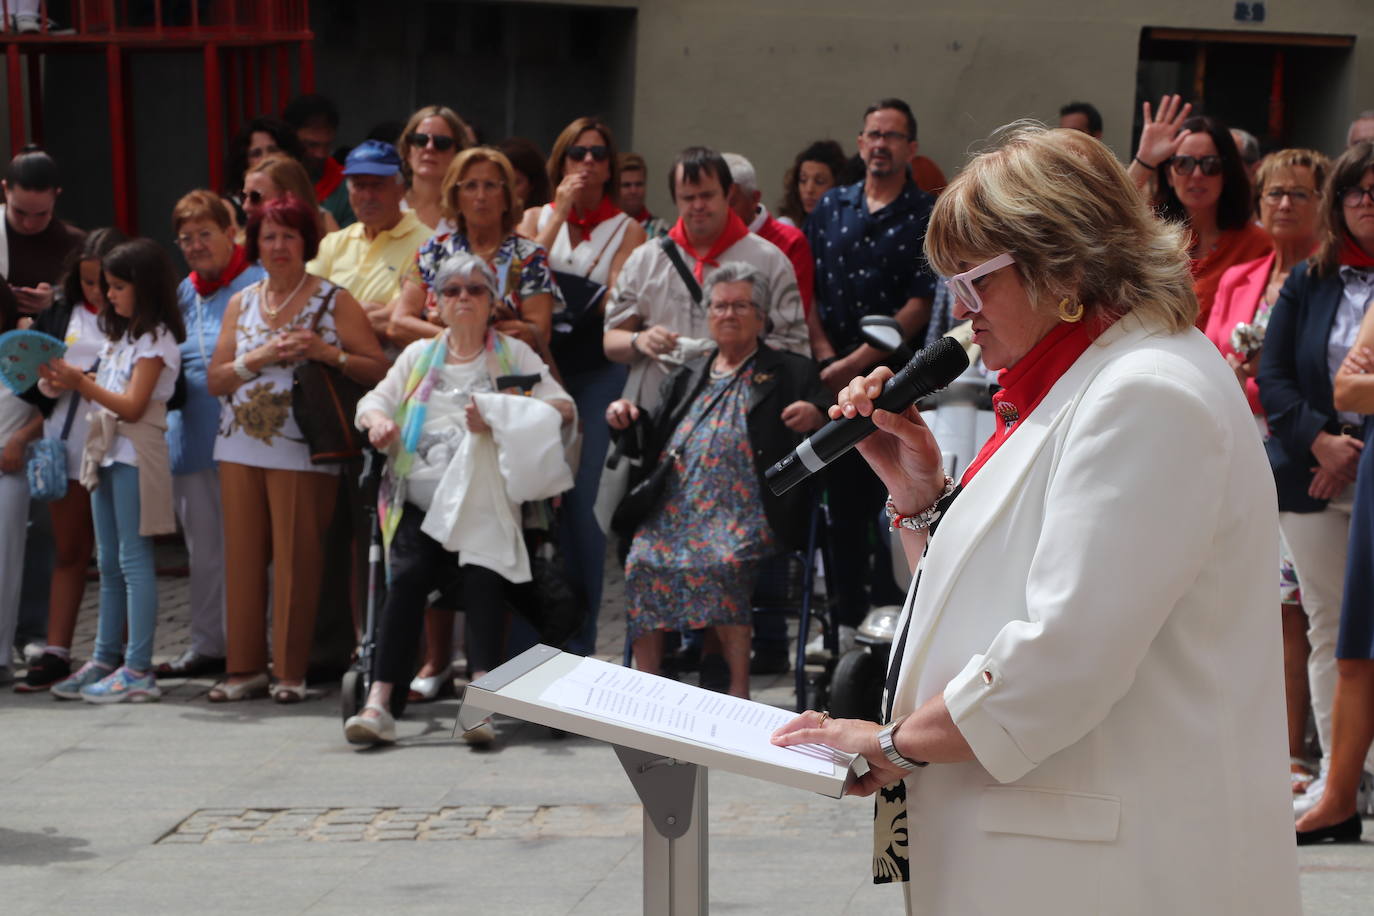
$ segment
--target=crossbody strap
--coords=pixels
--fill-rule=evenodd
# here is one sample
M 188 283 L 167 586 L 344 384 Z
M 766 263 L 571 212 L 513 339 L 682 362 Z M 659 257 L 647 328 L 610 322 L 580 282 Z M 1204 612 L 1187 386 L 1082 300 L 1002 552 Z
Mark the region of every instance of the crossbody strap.
M 81 396 L 75 391 L 71 392 L 72 397 L 62 431 L 60 439 L 64 441 L 68 438 L 73 425 L 77 407 L 81 400 Z M 88 372 L 94 372 L 98 370 L 101 361 L 98 357 Z
M 674 241 L 669 237 L 665 236 L 660 240 L 660 244 L 665 253 L 685 283 L 690 294 L 694 305 L 701 306 L 703 291 L 684 261 Z
M 333 299 L 335 294 L 340 287 L 335 285 L 324 295 L 321 305 L 310 324 L 309 330 L 313 333 L 318 333 L 318 328 Z

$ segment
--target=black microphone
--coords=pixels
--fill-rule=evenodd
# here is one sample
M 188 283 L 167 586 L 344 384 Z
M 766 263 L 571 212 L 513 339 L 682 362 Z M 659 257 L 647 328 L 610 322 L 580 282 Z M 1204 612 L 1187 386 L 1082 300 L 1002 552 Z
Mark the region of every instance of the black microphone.
M 960 342 L 950 337 L 943 338 L 917 353 L 908 364 L 887 381 L 874 403 L 875 408 L 901 413 L 920 399 L 948 385 L 968 368 L 970 359 Z M 876 428 L 871 417 L 856 416 L 834 419 L 820 429 L 767 471 L 765 478 L 774 495 L 782 495 L 811 475 L 820 471 L 852 448 Z

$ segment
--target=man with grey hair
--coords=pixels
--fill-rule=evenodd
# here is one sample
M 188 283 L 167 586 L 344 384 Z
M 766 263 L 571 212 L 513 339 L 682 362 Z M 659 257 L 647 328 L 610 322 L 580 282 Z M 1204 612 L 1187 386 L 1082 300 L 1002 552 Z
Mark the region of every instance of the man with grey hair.
M 1243 129 L 1232 127 L 1230 132 L 1243 162 L 1247 176 L 1253 185 L 1256 173 L 1262 158 L 1259 141 L 1253 134 Z
M 732 186 L 729 197 L 730 206 L 753 233 L 775 245 L 786 255 L 793 266 L 807 319 L 808 335 L 814 350 L 823 331 L 811 308 L 814 291 L 814 261 L 810 246 L 801 230 L 777 221 L 762 202 L 754 167 L 748 159 L 737 153 L 723 153 L 732 176 Z
M 1351 147 L 1360 142 L 1374 141 L 1374 109 L 1368 109 L 1357 115 L 1350 125 L 1347 134 L 1347 148 Z
M 321 276 L 348 290 L 364 307 L 376 335 L 391 359 L 398 352 L 386 335 L 393 300 L 400 291 L 400 279 L 431 232 L 411 210 L 401 210 L 406 190 L 398 153 L 391 143 L 367 139 L 350 152 L 343 167 L 350 207 L 358 221 L 325 236 L 320 242 L 318 255 L 307 267 L 310 273 Z

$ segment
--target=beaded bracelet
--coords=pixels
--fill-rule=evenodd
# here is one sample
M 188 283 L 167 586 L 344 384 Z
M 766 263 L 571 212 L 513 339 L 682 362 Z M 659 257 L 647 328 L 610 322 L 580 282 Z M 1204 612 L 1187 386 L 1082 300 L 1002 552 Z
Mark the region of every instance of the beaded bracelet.
M 900 529 L 915 531 L 925 530 L 941 517 L 941 510 L 937 507 L 942 500 L 955 490 L 955 483 L 952 477 L 946 476 L 944 489 L 935 502 L 925 509 L 912 515 L 902 515 L 898 513 L 891 495 L 886 498 L 885 511 L 890 524 L 889 531 Z

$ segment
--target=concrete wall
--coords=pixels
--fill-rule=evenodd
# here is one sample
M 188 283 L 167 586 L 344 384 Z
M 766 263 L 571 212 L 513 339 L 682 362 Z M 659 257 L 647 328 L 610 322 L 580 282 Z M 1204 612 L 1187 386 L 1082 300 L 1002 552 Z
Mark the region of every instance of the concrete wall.
M 887 0 L 791 0 L 784 4 L 743 0 L 645 0 L 639 7 L 636 68 L 635 129 L 641 150 L 657 173 L 688 142 L 705 142 L 748 155 L 755 163 L 768 202 L 780 196 L 781 178 L 793 155 L 810 140 L 831 136 L 853 151 L 862 111 L 870 101 L 889 94 L 906 98 L 918 115 L 921 149 L 951 176 L 993 129 L 1026 116 L 1056 123 L 1058 107 L 1073 98 L 1091 101 L 1104 113 L 1106 142 L 1124 159 L 1129 157 L 1141 29 L 1152 27 L 1355 35 L 1355 47 L 1331 78 L 1339 88 L 1293 114 L 1303 142 L 1339 152 L 1350 113 L 1374 104 L 1374 10 L 1368 0 L 1312 0 L 1266 4 L 1270 20 L 1259 26 L 1235 23 L 1231 0 L 1100 0 L 1093 4 L 1059 0 L 980 0 L 966 3 Z M 662 177 L 654 177 L 652 202 L 662 211 L 668 207 Z M 1267 84 L 1252 90 L 1267 96 Z M 1332 51 L 1333 62 L 1348 55 Z
M 1350 114 L 1374 106 L 1374 7 L 1370 0 L 1270 0 L 1263 25 L 1235 23 L 1233 0 L 1100 0 L 1095 4 L 1058 0 L 643 0 L 568 0 L 560 6 L 523 0 L 478 4 L 446 0 L 318 0 L 313 6 L 319 88 L 339 99 L 344 113 L 340 142 L 354 142 L 378 121 L 405 117 L 416 105 L 443 100 L 480 121 L 493 141 L 512 129 L 546 145 L 568 119 L 591 111 L 608 115 L 623 144 L 645 154 L 651 166 L 651 207 L 670 212 L 664 174 L 676 150 L 700 142 L 752 158 L 768 203 L 779 198 L 782 176 L 794 153 L 814 138 L 833 137 L 852 152 L 863 107 L 883 95 L 898 95 L 910 101 L 919 119 L 921 149 L 952 175 L 994 128 L 1022 117 L 1056 121 L 1058 107 L 1072 98 L 1094 102 L 1105 115 L 1107 141 L 1124 160 L 1129 156 L 1142 28 L 1157 27 L 1354 36 L 1351 51 L 1306 52 L 1301 71 L 1288 75 L 1291 87 L 1317 87 L 1289 111 L 1293 141 L 1338 152 Z M 205 181 L 199 59 L 177 52 L 132 66 L 142 231 L 164 234 L 165 213 L 178 192 Z M 49 143 L 70 174 L 67 214 L 88 227 L 110 222 L 104 79 L 97 55 L 55 58 L 47 73 Z M 575 32 L 575 8 L 620 11 L 613 34 L 594 44 Z M 491 16 L 504 17 L 506 47 L 494 48 L 485 38 Z M 1247 90 L 1267 98 L 1267 83 Z

